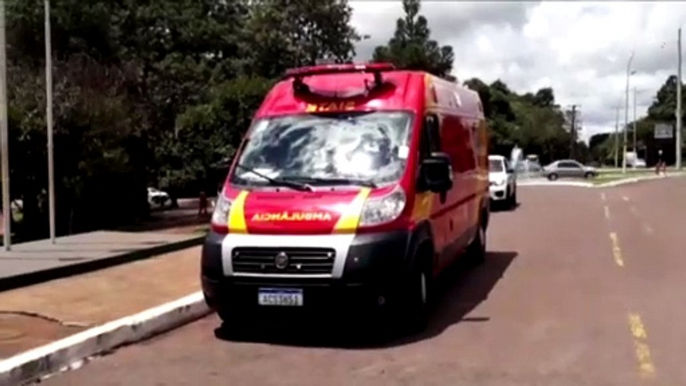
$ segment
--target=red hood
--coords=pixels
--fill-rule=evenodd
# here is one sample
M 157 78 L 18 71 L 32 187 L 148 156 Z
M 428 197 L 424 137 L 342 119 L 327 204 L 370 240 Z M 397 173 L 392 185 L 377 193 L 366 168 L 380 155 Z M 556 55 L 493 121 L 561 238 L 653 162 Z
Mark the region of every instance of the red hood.
M 236 200 L 231 209 L 231 216 L 240 216 L 244 218 L 245 230 L 231 228 L 230 232 L 245 232 L 253 234 L 330 234 L 336 232 L 355 232 L 363 203 L 369 193 L 369 189 L 356 190 L 309 192 L 288 192 L 258 191 L 244 192 L 245 200 Z

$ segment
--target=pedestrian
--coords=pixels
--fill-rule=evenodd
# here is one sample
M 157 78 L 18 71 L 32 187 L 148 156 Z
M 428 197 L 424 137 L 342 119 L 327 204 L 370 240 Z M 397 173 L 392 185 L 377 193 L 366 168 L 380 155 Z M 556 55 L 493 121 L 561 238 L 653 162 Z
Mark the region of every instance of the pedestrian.
M 199 195 L 199 207 L 198 216 L 204 216 L 208 215 L 208 211 L 207 208 L 208 202 L 207 197 L 204 191 L 201 191 Z

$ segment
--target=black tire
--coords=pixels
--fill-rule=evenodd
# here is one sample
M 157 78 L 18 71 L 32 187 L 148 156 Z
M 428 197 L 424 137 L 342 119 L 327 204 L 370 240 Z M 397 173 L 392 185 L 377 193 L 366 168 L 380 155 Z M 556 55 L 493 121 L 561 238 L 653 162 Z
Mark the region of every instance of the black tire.
M 224 336 L 228 338 L 237 338 L 243 335 L 250 325 L 250 317 L 244 312 L 234 309 L 228 309 L 228 307 L 217 307 L 216 312 L 222 322 L 221 329 Z
M 401 333 L 412 334 L 422 333 L 427 327 L 429 312 L 429 301 L 432 290 L 432 271 L 431 266 L 432 256 L 429 248 L 421 248 L 417 253 L 415 260 L 415 266 L 409 274 L 401 291 L 402 295 L 398 300 L 396 307 L 397 318 L 394 318 L 396 322 L 400 321 Z
M 558 179 L 559 175 L 555 173 L 551 173 L 548 176 L 548 178 L 550 181 L 554 181 Z
M 466 256 L 469 266 L 474 267 L 481 265 L 485 262 L 486 254 L 486 229 L 480 224 L 476 235 L 474 239 L 468 247 L 466 251 Z
M 584 178 L 587 179 L 593 178 L 595 177 L 595 173 L 591 172 L 587 172 L 584 174 Z

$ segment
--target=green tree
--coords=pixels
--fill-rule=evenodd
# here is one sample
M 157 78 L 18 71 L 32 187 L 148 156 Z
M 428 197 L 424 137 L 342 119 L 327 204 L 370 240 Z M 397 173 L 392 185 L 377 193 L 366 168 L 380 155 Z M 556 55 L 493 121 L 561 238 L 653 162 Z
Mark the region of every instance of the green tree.
M 571 137 L 564 129 L 565 119 L 564 114 L 555 103 L 554 92 L 552 88 L 543 88 L 534 93 L 527 93 L 520 95 L 514 92 L 501 80 L 496 80 L 490 86 L 476 78 L 464 82 L 468 87 L 478 92 L 484 108 L 484 112 L 488 121 L 490 136 L 490 152 L 494 154 L 502 154 L 507 155 L 516 144 L 527 154 L 538 154 L 542 163 L 569 156 Z
M 248 72 L 267 78 L 275 78 L 283 75 L 285 70 L 292 67 L 313 65 L 322 60 L 340 63 L 351 61 L 355 55 L 355 43 L 363 39 L 350 24 L 353 11 L 346 0 L 252 0 L 249 7 L 250 17 L 247 24 L 243 48 Z
M 389 62 L 402 69 L 426 71 L 440 77 L 454 79 L 450 74 L 452 70 L 454 58 L 453 48 L 447 45 L 441 46 L 434 40 L 430 38 L 431 32 L 426 18 L 420 14 L 421 0 L 402 0 L 405 17 L 397 20 L 395 33 L 385 46 L 379 46 L 375 49 L 372 60 L 374 62 Z

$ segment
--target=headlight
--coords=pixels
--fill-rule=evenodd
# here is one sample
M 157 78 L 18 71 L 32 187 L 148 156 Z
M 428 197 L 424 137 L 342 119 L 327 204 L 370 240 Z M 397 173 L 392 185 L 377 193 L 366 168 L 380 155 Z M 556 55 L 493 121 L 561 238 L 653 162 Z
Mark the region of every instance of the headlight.
M 228 222 L 229 211 L 231 207 L 231 201 L 221 192 L 218 196 L 212 216 L 211 220 L 212 224 L 222 227 L 226 227 Z
M 386 223 L 395 220 L 401 213 L 405 207 L 406 201 L 406 196 L 402 188 L 398 187 L 389 194 L 381 197 L 368 198 L 364 205 L 360 220 L 360 226 L 371 226 Z

